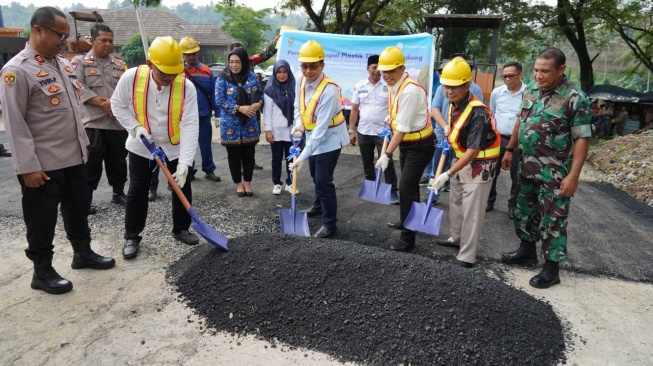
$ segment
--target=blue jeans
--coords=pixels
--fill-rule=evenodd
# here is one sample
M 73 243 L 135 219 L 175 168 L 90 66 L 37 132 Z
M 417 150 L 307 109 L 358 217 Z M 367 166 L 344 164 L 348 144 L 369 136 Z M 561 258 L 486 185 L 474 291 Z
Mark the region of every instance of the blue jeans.
M 281 178 L 282 160 L 285 160 L 286 180 L 285 180 L 287 185 L 292 185 L 292 177 L 291 172 L 288 167 L 289 161 L 286 159 L 289 155 L 289 150 L 292 146 L 292 142 L 288 141 L 276 141 L 270 145 L 272 157 L 271 159 L 272 173 L 272 180 L 275 185 L 281 185 L 282 183 Z
M 322 226 L 329 228 L 335 228 L 337 223 L 337 200 L 335 186 L 333 182 L 334 171 L 342 149 L 338 149 L 332 151 L 316 155 L 310 156 L 308 160 L 310 173 L 315 186 L 315 200 L 313 204 L 314 208 L 322 211 Z
M 198 139 L 200 151 L 202 162 L 202 170 L 206 173 L 211 173 L 215 171 L 216 167 L 213 160 L 212 149 L 212 134 L 211 115 L 203 117 L 199 117 L 199 135 Z M 194 160 L 191 170 L 193 174 L 196 172 L 195 165 Z

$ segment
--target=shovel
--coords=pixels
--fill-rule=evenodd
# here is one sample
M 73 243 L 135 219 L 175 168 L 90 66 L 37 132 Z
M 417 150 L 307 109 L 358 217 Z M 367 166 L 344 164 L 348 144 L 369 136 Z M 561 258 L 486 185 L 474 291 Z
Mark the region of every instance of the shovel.
M 359 198 L 368 201 L 387 205 L 391 204 L 391 190 L 392 186 L 389 184 L 380 182 L 383 171 L 382 168 L 378 168 L 376 172 L 376 178 L 374 181 L 370 180 L 364 180 L 359 193 Z M 381 155 L 385 154 L 388 144 L 387 136 L 384 140 L 382 148 Z
M 294 166 L 292 174 L 291 201 L 290 209 L 280 209 L 279 212 L 281 228 L 281 234 L 309 237 L 310 233 L 307 216 L 307 212 L 297 212 L 296 207 L 297 190 L 298 172 L 298 168 Z M 299 146 L 301 139 L 292 138 L 293 146 L 291 149 L 291 153 L 294 163 L 301 150 Z
M 427 201 L 425 204 L 414 202 L 413 201 L 411 209 L 404 223 L 404 227 L 408 229 L 434 235 L 439 235 L 440 226 L 444 211 L 436 208 L 432 207 L 433 198 L 435 194 L 435 190 L 430 190 Z M 444 140 L 440 146 L 444 148 L 437 168 L 435 178 L 439 177 L 442 171 L 449 149 L 449 144 Z
M 161 156 L 163 156 L 163 152 L 141 135 L 141 139 L 144 144 L 153 155 L 154 159 L 157 163 L 162 171 L 165 175 L 176 194 L 190 215 L 193 220 L 193 229 L 209 242 L 224 251 L 228 251 L 228 238 L 200 220 L 197 214 L 190 204 L 180 188 L 175 181 L 167 167 L 164 161 L 161 160 Z

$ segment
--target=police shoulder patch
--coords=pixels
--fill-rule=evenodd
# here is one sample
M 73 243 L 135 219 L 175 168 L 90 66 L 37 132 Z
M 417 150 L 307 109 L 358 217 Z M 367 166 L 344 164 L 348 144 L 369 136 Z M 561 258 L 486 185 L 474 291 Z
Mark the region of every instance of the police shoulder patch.
M 3 74 L 3 80 L 4 84 L 8 87 L 12 87 L 16 84 L 17 80 L 16 75 L 14 72 L 8 71 Z

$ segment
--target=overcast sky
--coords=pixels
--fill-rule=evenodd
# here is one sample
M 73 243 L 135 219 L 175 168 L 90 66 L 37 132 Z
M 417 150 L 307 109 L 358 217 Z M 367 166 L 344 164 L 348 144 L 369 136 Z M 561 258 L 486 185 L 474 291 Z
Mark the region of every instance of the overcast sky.
M 256 10 L 258 10 L 266 7 L 273 8 L 278 2 L 278 0 L 237 0 L 237 3 L 245 5 Z M 196 7 L 202 5 L 208 5 L 212 3 L 217 3 L 217 1 L 199 0 L 190 1 L 188 0 L 162 0 L 162 6 L 173 7 L 185 2 L 190 2 Z M 28 6 L 30 3 L 36 6 L 51 6 L 54 2 L 51 0 L 23 0 L 18 2 L 24 6 Z M 83 3 L 88 4 L 85 6 L 90 6 L 89 2 L 82 0 L 57 0 L 55 5 L 59 7 L 68 7 L 75 3 Z M 106 8 L 110 0 L 95 0 L 91 3 L 98 8 Z M 0 5 L 8 6 L 13 1 L 18 1 L 16 0 L 0 0 Z

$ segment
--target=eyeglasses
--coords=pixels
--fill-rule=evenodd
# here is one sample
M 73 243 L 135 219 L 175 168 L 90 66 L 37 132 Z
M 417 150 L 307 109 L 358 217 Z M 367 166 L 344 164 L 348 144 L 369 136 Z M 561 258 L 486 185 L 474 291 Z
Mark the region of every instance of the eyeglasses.
M 301 64 L 301 68 L 302 70 L 306 70 L 308 69 L 314 71 L 318 69 L 318 67 L 322 64 L 316 63 L 312 63 L 310 64 Z
M 515 74 L 511 74 L 501 75 L 501 76 L 504 80 L 511 79 L 521 74 L 519 73 Z
M 38 25 L 52 32 L 57 34 L 60 38 L 61 42 L 65 42 L 70 36 L 69 34 L 66 34 L 58 32 L 50 28 L 43 25 L 37 24 Z
M 450 86 L 442 85 L 443 89 L 448 90 L 456 91 L 460 90 L 467 85 L 469 84 L 467 83 L 464 84 L 456 86 Z

